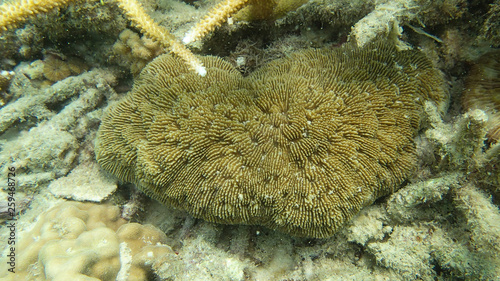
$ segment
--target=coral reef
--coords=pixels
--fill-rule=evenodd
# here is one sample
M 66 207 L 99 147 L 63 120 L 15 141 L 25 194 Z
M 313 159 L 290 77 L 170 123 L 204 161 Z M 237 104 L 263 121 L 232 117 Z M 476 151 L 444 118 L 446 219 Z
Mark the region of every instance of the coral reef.
M 185 209 L 196 217 L 222 223 L 260 224 L 296 235 L 315 237 L 330 237 L 339 227 L 362 207 L 367 205 L 380 196 L 392 192 L 409 174 L 415 161 L 413 138 L 419 125 L 420 103 L 425 100 L 447 104 L 441 76 L 417 51 L 397 52 L 394 47 L 375 44 L 363 49 L 347 47 L 334 51 L 307 51 L 273 63 L 244 79 L 231 66 L 217 59 L 205 58 L 204 62 L 212 73 L 205 78 L 190 75 L 169 56 L 159 57 L 145 68 L 128 97 L 111 109 L 103 120 L 96 143 L 96 158 L 103 167 L 125 181 L 134 182 L 147 194 L 163 202 Z
M 198 59 L 165 28 L 156 24 L 150 16 L 146 12 L 140 3 L 134 0 L 118 0 L 116 4 L 120 7 L 136 28 L 140 29 L 146 35 L 155 40 L 165 48 L 169 49 L 175 54 L 185 61 L 190 67 L 194 71 L 203 77 L 207 73 Z M 27 19 L 34 16 L 51 10 L 65 6 L 72 1 L 66 0 L 55 0 L 39 1 L 31 0 L 17 3 L 5 3 L 0 6 L 0 30 L 4 31 L 17 25 L 23 22 Z
M 29 60 L 38 59 L 42 53 L 48 50 L 55 51 L 71 56 L 76 56 L 94 64 L 97 60 L 102 64 L 108 56 L 107 50 L 110 43 L 114 41 L 120 32 L 127 27 L 128 23 L 113 0 L 103 0 L 101 1 L 79 1 L 62 8 L 49 11 L 27 18 L 24 24 L 19 25 L 18 28 L 11 28 L 1 33 L 0 44 L 3 59 L 8 58 L 16 60 Z M 4 63 L 4 68 L 8 66 L 6 62 L 0 60 L 0 64 Z
M 197 54 L 216 56 L 230 63 L 247 78 L 239 78 L 243 88 L 271 62 L 280 58 L 287 60 L 308 48 L 322 48 L 336 53 L 342 45 L 359 43 L 370 46 L 374 40 L 388 41 L 402 49 L 418 49 L 428 58 L 431 65 L 444 73 L 443 78 L 450 87 L 450 103 L 432 104 L 423 99 L 416 100 L 421 123 L 414 135 L 414 168 L 392 194 L 380 198 L 360 211 L 331 237 L 322 239 L 300 238 L 259 225 L 226 225 L 195 218 L 186 212 L 158 202 L 101 170 L 95 160 L 94 143 L 98 126 L 107 107 L 115 107 L 138 78 L 134 75 L 167 48 L 134 24 L 114 0 L 68 2 L 60 7 L 26 16 L 16 23 L 0 30 L 0 177 L 4 183 L 0 195 L 0 280 L 43 280 L 64 275 L 59 264 L 64 264 L 69 274 L 88 280 L 244 280 L 494 280 L 500 279 L 499 237 L 500 175 L 500 145 L 491 138 L 495 104 L 494 83 L 483 85 L 481 80 L 497 73 L 492 67 L 500 44 L 500 0 L 464 0 L 309 0 L 298 8 L 290 6 L 279 19 L 273 13 L 279 5 L 305 2 L 300 0 L 247 1 L 242 8 L 208 36 L 190 45 Z M 223 0 L 138 0 L 150 19 L 177 38 L 181 37 Z M 13 275 L 6 271 L 10 237 L 15 234 L 17 245 L 28 243 L 40 231 L 39 237 L 60 237 L 31 252 L 28 270 Z M 55 58 L 65 74 L 74 57 L 81 59 L 87 66 L 71 76 L 47 79 L 51 68 L 44 66 Z M 9 168 L 16 168 L 16 194 L 6 189 Z M 58 4 L 34 0 L 3 0 L 1 7 L 30 3 Z M 25 249 L 16 248 L 16 269 L 26 266 Z M 65 203 L 61 197 L 77 200 L 104 201 L 104 205 Z M 199 83 L 186 82 L 173 89 L 176 95 L 183 90 L 198 87 Z M 75 230 L 78 225 L 87 227 L 76 237 L 66 237 L 63 230 Z M 195 76 L 178 60 L 176 70 L 183 76 Z M 54 206 L 61 211 L 48 221 L 45 211 Z M 113 217 L 124 223 L 118 233 L 118 225 L 103 227 Z M 223 95 L 213 108 L 225 112 L 221 106 L 228 98 Z M 110 248 L 98 243 L 97 235 L 108 239 Z M 307 76 L 315 67 L 309 64 L 302 72 Z M 154 97 L 155 105 L 165 105 L 165 99 Z M 12 196 L 16 204 L 15 211 L 7 204 Z M 1 10 L 0 23 L 10 19 Z M 9 228 L 13 214 L 17 231 Z M 98 228 L 87 216 L 101 222 Z M 235 78 L 241 76 L 228 66 Z M 106 215 L 92 210 L 109 210 Z M 142 143 L 132 143 L 142 149 Z
M 164 244 L 166 240 L 165 234 L 153 226 L 128 223 L 120 217 L 119 209 L 115 206 L 99 205 L 89 203 L 65 202 L 41 214 L 33 229 L 28 232 L 21 234 L 22 238 L 17 245 L 19 261 L 16 274 L 10 274 L 5 268 L 6 264 L 2 264 L 2 280 L 122 280 L 148 280 L 148 270 L 152 273 L 151 265 L 155 258 L 174 252 Z
M 276 22 L 277 25 L 289 26 L 292 30 L 282 30 L 286 33 L 304 27 L 304 32 L 309 31 L 319 21 L 323 23 L 319 32 L 324 29 L 330 33 L 339 32 L 361 46 L 380 38 L 386 38 L 397 43 L 401 49 L 412 48 L 406 41 L 407 30 L 440 42 L 439 37 L 428 31 L 430 26 L 435 26 L 445 24 L 468 15 L 468 5 L 466 0 L 449 0 L 445 1 L 415 0 L 354 1 L 340 0 L 335 1 L 323 0 L 311 0 L 307 1 L 293 0 L 285 0 L 281 1 L 262 1 L 266 4 L 255 3 L 255 15 L 251 15 L 252 1 L 245 1 L 244 8 L 242 8 L 240 1 L 223 1 L 220 5 L 229 3 L 233 4 L 238 3 L 237 9 L 232 9 L 230 13 L 224 13 L 225 16 L 221 16 L 222 9 L 216 9 L 184 36 L 183 42 L 188 43 L 198 40 L 197 36 L 202 36 L 213 30 L 239 9 L 242 13 L 237 13 L 230 19 L 239 20 L 237 19 L 251 20 L 264 18 L 273 19 L 273 9 L 280 5 L 287 6 L 285 13 L 296 9 L 300 6 L 300 12 L 286 14 L 289 18 Z M 236 28 L 220 28 L 221 33 L 225 32 L 234 33 Z M 471 5 L 472 11 L 478 8 Z M 318 31 L 314 34 L 318 37 Z

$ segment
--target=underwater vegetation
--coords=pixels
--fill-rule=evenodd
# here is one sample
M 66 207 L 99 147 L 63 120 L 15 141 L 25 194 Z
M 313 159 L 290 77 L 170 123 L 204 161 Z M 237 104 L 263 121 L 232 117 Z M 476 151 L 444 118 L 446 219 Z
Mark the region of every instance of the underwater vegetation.
M 500 46 L 500 1 L 430 0 L 302 0 L 251 1 L 200 0 L 0 1 L 0 179 L 15 184 L 15 193 L 3 183 L 0 193 L 0 280 L 299 280 L 498 280 L 500 275 L 500 147 L 494 139 L 498 94 L 495 54 Z M 184 38 L 201 25 L 205 31 L 191 43 Z M 182 57 L 184 53 L 198 61 L 194 66 Z M 16 253 L 14 265 L 6 263 L 9 254 Z M 5 198 L 19 203 L 10 211 Z M 8 247 L 13 238 L 16 242 L 15 250 Z

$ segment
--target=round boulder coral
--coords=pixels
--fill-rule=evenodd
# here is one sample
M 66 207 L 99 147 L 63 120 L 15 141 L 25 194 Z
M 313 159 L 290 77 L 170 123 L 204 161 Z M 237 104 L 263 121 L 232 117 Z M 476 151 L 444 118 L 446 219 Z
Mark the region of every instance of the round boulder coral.
M 442 86 L 442 78 L 421 53 L 414 51 L 397 52 L 393 47 L 377 44 L 364 49 L 346 47 L 335 50 L 307 50 L 274 62 L 245 78 L 228 63 L 213 57 L 201 58 L 208 71 L 206 78 L 191 72 L 180 62 L 168 55 L 157 58 L 144 69 L 128 96 L 107 111 L 99 130 L 96 145 L 97 160 L 106 169 L 125 181 L 134 182 L 148 195 L 162 202 L 185 210 L 196 217 L 217 223 L 262 225 L 298 236 L 328 237 L 362 208 L 376 199 L 397 189 L 410 173 L 415 163 L 414 137 L 420 124 L 421 104 L 425 99 L 441 103 L 447 98 Z

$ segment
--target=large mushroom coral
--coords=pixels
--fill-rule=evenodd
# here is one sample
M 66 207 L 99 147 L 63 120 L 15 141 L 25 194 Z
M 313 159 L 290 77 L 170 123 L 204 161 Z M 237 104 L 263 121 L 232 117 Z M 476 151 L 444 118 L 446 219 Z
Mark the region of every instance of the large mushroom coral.
M 414 138 L 419 127 L 423 101 L 430 100 L 442 105 L 446 99 L 442 76 L 419 51 L 397 51 L 394 47 L 381 44 L 371 44 L 363 49 L 348 46 L 334 50 L 307 50 L 276 61 L 244 78 L 231 65 L 215 57 L 201 58 L 208 71 L 205 78 L 188 71 L 187 67 L 167 54 L 157 58 L 144 69 L 129 95 L 108 111 L 99 130 L 96 146 L 97 159 L 102 166 L 123 180 L 136 183 L 145 193 L 162 202 L 185 210 L 194 216 L 213 222 L 235 224 L 258 224 L 299 236 L 328 237 L 362 208 L 381 196 L 393 192 L 409 175 L 416 162 Z

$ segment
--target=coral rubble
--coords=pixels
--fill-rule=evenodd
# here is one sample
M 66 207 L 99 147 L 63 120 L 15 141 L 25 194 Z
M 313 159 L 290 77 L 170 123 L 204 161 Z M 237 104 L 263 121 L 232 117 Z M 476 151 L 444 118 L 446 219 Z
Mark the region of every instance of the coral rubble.
M 20 139 L 14 138 L 4 142 L 0 156 L 0 169 L 3 173 L 13 164 L 21 174 L 19 188 L 30 189 L 42 183 L 65 175 L 76 166 L 79 153 L 85 147 L 81 142 L 87 138 L 87 132 L 91 127 L 96 125 L 92 115 L 106 95 L 110 95 L 114 92 L 110 85 L 115 82 L 115 77 L 111 72 L 102 70 L 94 70 L 75 77 L 69 77 L 44 90 L 39 90 L 29 78 L 30 66 L 24 65 L 17 70 L 10 89 L 18 98 L 0 109 L 0 131 L 4 132 L 12 126 L 16 125 L 21 127 L 26 126 L 26 130 L 19 131 Z M 51 110 L 51 104 L 66 101 L 72 101 L 59 111 Z M 34 126 L 31 122 L 40 122 Z

